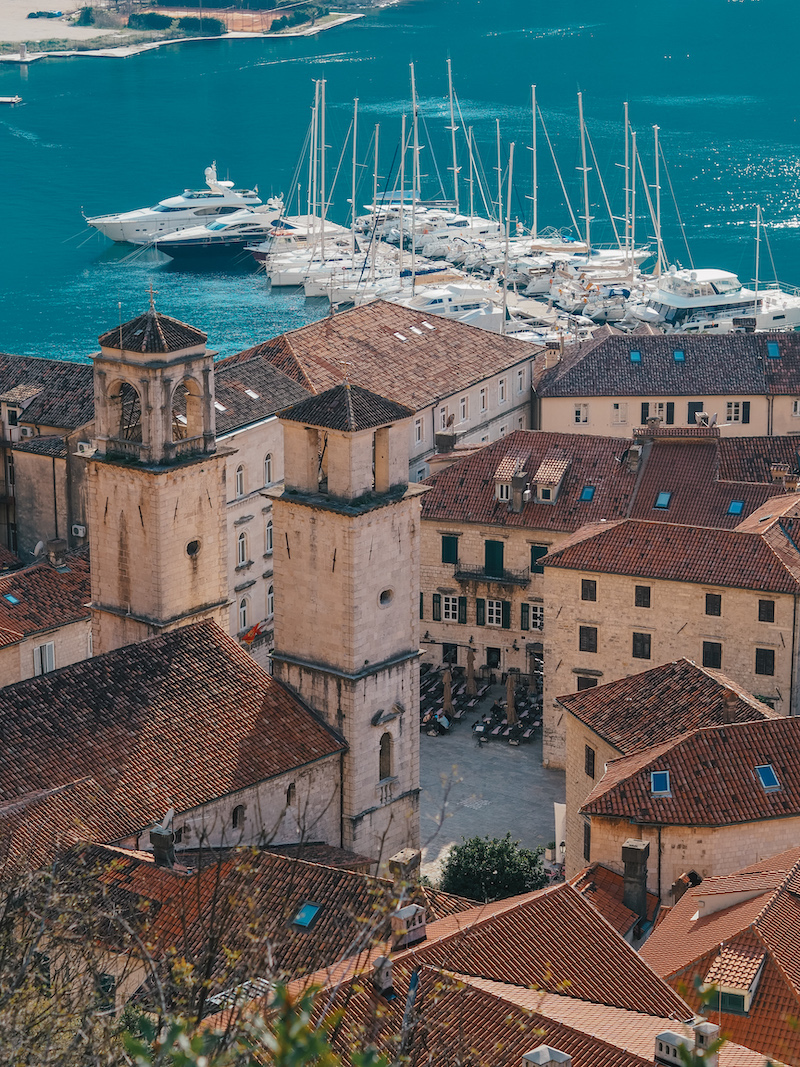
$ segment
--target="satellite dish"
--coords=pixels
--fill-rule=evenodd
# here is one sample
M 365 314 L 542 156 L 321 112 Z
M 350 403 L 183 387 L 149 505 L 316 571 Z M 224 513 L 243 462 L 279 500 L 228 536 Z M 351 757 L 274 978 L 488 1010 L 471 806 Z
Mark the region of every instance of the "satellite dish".
M 717 424 L 718 414 L 714 413 L 711 417 L 709 424 L 709 426 L 713 427 Z
M 36 545 L 34 549 L 34 556 L 38 557 L 44 550 L 45 546 L 44 542 L 40 540 Z

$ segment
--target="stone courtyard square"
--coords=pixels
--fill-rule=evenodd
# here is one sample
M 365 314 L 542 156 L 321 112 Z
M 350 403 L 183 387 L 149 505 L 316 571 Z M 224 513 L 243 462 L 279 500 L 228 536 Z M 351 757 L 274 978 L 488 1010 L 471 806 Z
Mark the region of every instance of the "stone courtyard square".
M 563 771 L 543 768 L 541 730 L 532 743 L 515 747 L 497 739 L 479 746 L 470 726 L 479 715 L 473 714 L 454 727 L 448 735 L 430 737 L 423 732 L 420 739 L 421 794 L 420 809 L 421 841 L 423 850 L 422 873 L 436 880 L 448 851 L 464 837 L 480 836 L 501 837 L 508 831 L 525 847 L 545 846 L 555 837 L 553 804 L 565 802 L 565 775 Z M 486 708 L 500 691 L 498 686 L 482 703 Z

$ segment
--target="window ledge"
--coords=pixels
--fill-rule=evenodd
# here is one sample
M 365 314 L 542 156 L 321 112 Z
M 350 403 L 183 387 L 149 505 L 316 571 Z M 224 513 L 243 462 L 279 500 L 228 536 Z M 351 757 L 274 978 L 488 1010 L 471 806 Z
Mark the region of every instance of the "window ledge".
M 250 588 L 256 584 L 256 579 L 252 579 L 250 580 L 235 586 L 234 590 L 237 594 L 249 588 Z
M 247 570 L 252 566 L 254 561 L 250 560 L 235 567 L 235 573 L 239 573 Z
M 241 516 L 235 520 L 233 525 L 237 527 L 250 521 L 255 517 L 252 515 L 245 515 Z

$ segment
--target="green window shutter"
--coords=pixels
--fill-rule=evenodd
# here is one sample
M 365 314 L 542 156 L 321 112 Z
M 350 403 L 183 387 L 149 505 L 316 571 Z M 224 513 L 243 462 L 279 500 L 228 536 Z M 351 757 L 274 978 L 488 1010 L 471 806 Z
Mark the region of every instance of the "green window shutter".
M 442 563 L 456 564 L 458 561 L 458 536 L 442 535 Z
M 750 420 L 750 401 L 743 401 L 742 406 L 742 423 L 749 424 Z
M 461 624 L 466 624 L 467 620 L 467 597 L 458 597 L 458 622 Z
M 482 598 L 476 598 L 476 624 L 483 627 L 486 623 L 486 601 Z
M 641 402 L 641 423 L 643 426 L 646 425 L 649 414 L 649 409 L 650 407 L 649 402 Z
M 537 562 L 549 552 L 547 546 L 537 545 L 531 545 L 531 573 L 544 574 L 544 567 Z
M 424 619 L 424 593 L 420 591 L 419 600 L 419 616 L 420 620 Z
M 507 629 L 511 628 L 511 601 L 502 601 L 502 628 Z
M 666 407 L 666 421 L 667 425 L 673 425 L 675 417 L 675 406 L 674 402 L 667 402 Z
M 503 569 L 504 543 L 500 541 L 487 540 L 485 543 L 485 573 L 489 576 L 498 577 L 502 577 Z
M 526 603 L 521 603 L 521 630 L 526 631 L 530 629 L 530 606 Z
M 432 595 L 432 606 L 433 604 L 432 616 L 434 621 L 441 621 L 442 616 L 441 595 L 437 593 Z

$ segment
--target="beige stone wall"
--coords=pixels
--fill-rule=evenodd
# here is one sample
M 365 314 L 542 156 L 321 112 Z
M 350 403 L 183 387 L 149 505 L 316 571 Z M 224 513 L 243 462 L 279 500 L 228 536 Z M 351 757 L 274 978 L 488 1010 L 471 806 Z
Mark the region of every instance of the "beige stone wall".
M 544 641 L 551 615 L 545 609 L 543 629 L 521 630 L 521 604 L 544 607 L 544 575 L 530 572 L 532 544 L 554 548 L 567 535 L 559 532 L 513 528 L 506 529 L 486 525 L 423 520 L 421 527 L 421 588 L 423 595 L 423 617 L 420 624 L 422 634 L 430 633 L 430 641 L 422 644 L 426 660 L 439 665 L 442 661 L 442 642 L 458 644 L 458 663 L 464 667 L 471 636 L 476 669 L 487 662 L 486 648 L 499 648 L 501 652 L 500 673 L 512 668 L 528 673 L 531 666 L 531 656 L 526 650 L 527 645 Z M 504 569 L 530 575 L 530 581 L 524 585 L 479 580 L 459 581 L 454 577 L 460 566 L 482 567 L 485 560 L 485 540 L 501 540 L 504 544 Z M 511 629 L 492 625 L 478 626 L 476 622 L 476 598 L 510 601 Z M 454 621 L 433 619 L 432 596 L 467 596 L 467 621 L 464 625 Z M 459 537 L 459 565 L 442 563 L 442 539 L 444 535 Z
M 695 420 L 688 422 L 688 403 L 701 401 L 705 412 L 718 415 L 718 425 L 725 427 L 724 433 L 729 436 L 766 436 L 769 431 L 769 400 L 764 396 L 725 395 L 717 396 L 616 396 L 574 397 L 572 398 L 540 397 L 541 424 L 538 428 L 546 431 L 567 432 L 616 437 L 631 436 L 633 429 L 642 426 L 641 405 L 644 400 L 650 403 L 650 416 L 657 414 L 654 404 L 670 402 L 675 404 L 673 425 L 677 427 L 696 425 Z M 728 401 L 735 402 L 750 401 L 750 423 L 738 421 L 727 422 L 727 405 Z M 588 405 L 588 421 L 576 422 L 575 408 L 582 405 Z M 778 428 L 777 417 L 771 433 L 787 433 L 788 429 Z M 627 406 L 627 410 L 615 412 L 614 403 Z
M 800 435 L 800 391 L 797 395 L 775 396 L 771 398 L 772 408 L 771 435 L 777 436 L 788 435 Z
M 227 532 L 223 507 L 225 496 L 225 456 L 217 454 L 157 472 L 94 459 L 87 461 L 90 505 L 89 530 L 92 564 L 92 600 L 95 605 L 94 648 L 96 654 L 202 618 L 212 617 L 224 628 L 228 622 L 226 568 Z M 194 556 L 188 554 L 187 545 L 198 540 L 200 549 Z
M 22 451 L 16 449 L 13 453 L 15 473 L 15 496 L 18 548 L 21 558 L 30 562 L 34 557 L 34 550 L 39 540 L 44 542 L 55 537 L 68 539 L 70 530 L 67 495 L 66 460 Z
M 555 697 L 577 691 L 579 676 L 597 677 L 598 684 L 615 681 L 684 656 L 702 664 L 703 641 L 722 643 L 721 669 L 753 695 L 770 701 L 779 714 L 791 712 L 795 615 L 795 602 L 793 596 L 765 594 L 758 591 L 594 573 L 545 567 L 545 602 L 549 620 L 545 637 L 544 756 L 553 766 L 564 767 L 566 734 L 562 709 L 555 702 Z M 775 656 L 775 676 L 755 674 L 755 648 L 773 649 Z M 633 632 L 651 634 L 650 660 L 632 657 Z M 597 628 L 597 653 L 579 651 L 579 629 L 583 625 Z M 775 600 L 775 624 L 758 621 L 758 602 L 760 598 Z M 722 616 L 705 615 L 706 592 L 722 595 Z M 634 607 L 635 585 L 651 586 L 651 608 Z M 597 601 L 581 600 L 581 581 L 584 577 L 597 582 Z
M 573 715 L 561 708 L 562 722 L 566 730 L 566 843 L 565 869 L 566 877 L 571 878 L 586 866 L 587 861 L 584 856 L 584 827 L 586 820 L 579 810 L 589 794 L 604 776 L 606 762 L 620 757 L 622 753 L 606 742 Z M 586 774 L 586 746 L 595 751 L 595 773 L 593 778 Z
M 661 828 L 661 902 L 666 905 L 674 903 L 670 889 L 675 880 L 686 871 L 695 870 L 704 878 L 728 874 L 780 852 L 796 846 L 800 835 L 800 817 L 789 817 L 716 828 L 678 826 Z M 659 893 L 659 836 L 657 827 L 636 825 L 630 821 L 593 817 L 591 821 L 591 862 L 599 862 L 622 874 L 621 846 L 628 837 L 647 840 L 651 843 L 648 867 L 648 890 Z
M 0 649 L 0 687 L 33 677 L 35 672 L 34 650 L 38 645 L 54 642 L 55 670 L 80 661 L 90 656 L 91 621 L 87 618 L 49 631 L 36 633 L 24 640 Z

